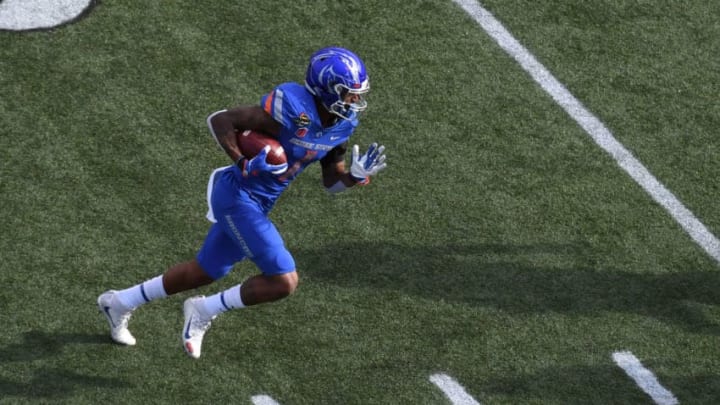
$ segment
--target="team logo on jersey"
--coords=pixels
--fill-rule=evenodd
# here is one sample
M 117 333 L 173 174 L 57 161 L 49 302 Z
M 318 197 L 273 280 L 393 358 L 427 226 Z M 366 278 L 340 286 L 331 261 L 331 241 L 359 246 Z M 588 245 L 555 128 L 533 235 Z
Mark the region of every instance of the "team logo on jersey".
M 296 136 L 301 138 L 305 136 L 308 132 L 309 131 L 308 128 L 299 128 L 296 132 L 295 134 Z
M 310 125 L 311 121 L 309 115 L 304 112 L 303 112 L 299 114 L 299 115 L 294 121 L 295 124 L 300 127 L 306 127 Z

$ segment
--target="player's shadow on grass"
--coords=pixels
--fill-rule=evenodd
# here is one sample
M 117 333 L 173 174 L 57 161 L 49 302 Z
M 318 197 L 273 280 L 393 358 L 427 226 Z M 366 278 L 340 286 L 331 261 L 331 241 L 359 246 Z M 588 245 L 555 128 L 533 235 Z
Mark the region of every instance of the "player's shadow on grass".
M 127 382 L 113 378 L 83 375 L 67 369 L 43 369 L 35 370 L 32 380 L 26 381 L 15 381 L 11 379 L 0 377 L 0 394 L 4 397 L 21 397 L 38 400 L 43 399 L 58 400 L 71 395 L 75 390 L 88 387 L 107 388 L 126 388 L 130 386 Z M 37 331 L 23 333 L 22 342 L 14 343 L 0 348 L 0 366 L 5 370 L 10 370 L 14 367 L 13 363 L 29 363 L 36 360 L 51 358 L 60 355 L 64 347 L 69 345 L 88 344 L 106 344 L 108 339 L 106 334 L 60 333 L 49 333 Z
M 10 344 L 0 348 L 0 363 L 21 361 L 19 362 L 26 362 L 55 356 L 59 354 L 65 346 L 69 345 L 84 344 L 103 344 L 108 342 L 108 337 L 104 334 L 60 333 L 47 333 L 39 331 L 31 331 L 23 334 L 21 342 Z
M 453 245 L 433 247 L 411 248 L 385 243 L 355 243 L 325 246 L 317 250 L 296 249 L 295 253 L 301 275 L 346 287 L 368 287 L 380 290 L 392 290 L 431 299 L 462 302 L 480 306 L 494 307 L 510 312 L 531 313 L 548 311 L 566 313 L 588 314 L 612 311 L 638 314 L 677 324 L 691 332 L 720 335 L 720 325 L 709 322 L 704 312 L 720 304 L 720 276 L 715 272 L 681 269 L 676 272 L 661 274 L 643 274 L 624 272 L 610 268 L 593 268 L 573 263 L 587 263 L 587 248 L 579 244 L 544 244 L 517 246 L 493 244 L 479 245 Z
M 3 398 L 20 397 L 26 398 L 32 400 L 60 400 L 72 395 L 77 389 L 85 389 L 92 387 L 105 390 L 109 388 L 116 388 L 121 389 L 130 387 L 130 384 L 119 379 L 99 376 L 91 376 L 79 374 L 68 370 L 50 369 L 41 369 L 36 371 L 31 380 L 25 382 L 12 380 L 0 377 L 0 392 Z

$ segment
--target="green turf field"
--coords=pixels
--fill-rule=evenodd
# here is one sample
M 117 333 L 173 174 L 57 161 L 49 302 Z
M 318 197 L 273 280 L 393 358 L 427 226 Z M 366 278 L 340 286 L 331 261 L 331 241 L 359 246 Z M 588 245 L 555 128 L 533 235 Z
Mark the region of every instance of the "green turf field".
M 0 404 L 33 403 L 253 403 L 262 394 L 279 404 L 452 404 L 453 400 L 429 379 L 437 373 L 451 377 L 481 404 L 656 404 L 613 360 L 613 353 L 630 351 L 681 404 L 720 404 L 720 264 L 704 250 L 454 1 L 239 1 L 181 2 L 99 2 L 78 21 L 50 30 L 0 31 L 0 358 Z M 205 188 L 211 170 L 231 162 L 216 146 L 204 124 L 208 113 L 239 104 L 251 104 L 281 81 L 302 81 L 309 54 L 328 44 L 356 50 L 368 66 L 373 90 L 354 141 L 363 146 L 375 140 L 386 145 L 389 165 L 369 186 L 332 197 L 321 186 L 319 166 L 308 169 L 284 194 L 271 215 L 296 259 L 301 282 L 296 294 L 281 302 L 227 313 L 212 324 L 197 362 L 184 355 L 180 341 L 184 293 L 138 309 L 129 324 L 139 345 L 125 348 L 111 343 L 106 322 L 94 305 L 99 292 L 141 282 L 194 255 L 207 231 Z M 720 3 L 708 1 L 658 1 L 488 0 L 481 3 L 715 235 L 720 235 L 720 136 Z M 238 283 L 256 272 L 252 263 L 241 263 L 230 276 L 198 292 L 210 294 Z

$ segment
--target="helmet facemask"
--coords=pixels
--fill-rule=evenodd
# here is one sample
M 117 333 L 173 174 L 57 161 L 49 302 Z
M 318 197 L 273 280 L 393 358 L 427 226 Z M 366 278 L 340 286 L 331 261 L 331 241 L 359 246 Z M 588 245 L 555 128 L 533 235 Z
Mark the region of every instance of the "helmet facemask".
M 367 80 L 357 89 L 351 89 L 342 84 L 338 84 L 334 86 L 334 90 L 338 97 L 337 101 L 326 107 L 328 111 L 344 119 L 350 119 L 356 114 L 363 111 L 367 108 L 367 101 L 364 96 L 369 92 L 369 81 Z M 349 95 L 354 96 L 351 102 L 347 101 Z

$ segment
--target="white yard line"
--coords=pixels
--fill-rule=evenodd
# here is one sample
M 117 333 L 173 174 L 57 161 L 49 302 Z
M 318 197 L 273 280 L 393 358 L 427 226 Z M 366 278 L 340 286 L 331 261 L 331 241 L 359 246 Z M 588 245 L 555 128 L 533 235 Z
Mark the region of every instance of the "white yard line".
M 474 0 L 452 0 L 465 10 L 509 55 L 515 59 L 529 75 L 587 132 L 596 143 L 614 158 L 620 167 L 624 170 L 659 204 L 672 216 L 697 244 L 720 264 L 720 241 L 663 185 L 618 141 L 599 119 L 589 111 L 524 47 L 504 27 L 495 17 Z
M 444 374 L 434 374 L 429 377 L 429 380 L 443 391 L 453 405 L 481 405 L 471 396 L 470 396 L 460 384 L 452 378 Z
M 617 365 L 623 369 L 627 375 L 631 377 L 641 389 L 651 397 L 656 404 L 661 405 L 673 405 L 679 403 L 673 394 L 662 386 L 658 381 L 655 375 L 641 364 L 639 360 L 630 352 L 614 352 L 613 358 Z
M 281 405 L 271 397 L 266 395 L 257 395 L 251 397 L 251 400 L 254 405 Z

